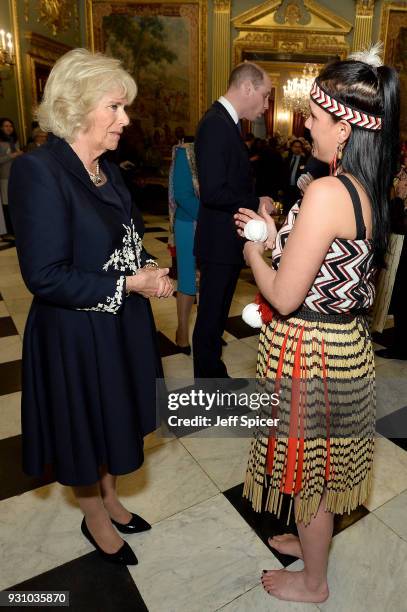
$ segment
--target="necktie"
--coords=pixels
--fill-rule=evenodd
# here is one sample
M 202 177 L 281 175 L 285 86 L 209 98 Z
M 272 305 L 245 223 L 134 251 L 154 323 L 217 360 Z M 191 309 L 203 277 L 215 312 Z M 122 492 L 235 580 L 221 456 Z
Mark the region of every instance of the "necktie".
M 296 155 L 293 155 L 290 166 L 290 185 L 295 185 L 295 178 L 297 170 L 299 163 L 300 156 Z

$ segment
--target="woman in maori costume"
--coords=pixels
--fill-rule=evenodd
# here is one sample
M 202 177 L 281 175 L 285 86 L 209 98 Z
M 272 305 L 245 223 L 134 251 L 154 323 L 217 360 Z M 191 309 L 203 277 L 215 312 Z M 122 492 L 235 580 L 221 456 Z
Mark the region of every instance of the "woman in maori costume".
M 304 570 L 297 572 L 263 570 L 262 582 L 266 591 L 279 599 L 318 603 L 328 598 L 327 569 L 334 514 L 348 513 L 367 499 L 371 485 L 375 422 L 374 355 L 365 315 L 373 303 L 375 271 L 383 265 L 388 242 L 388 202 L 392 178 L 396 172 L 399 116 L 399 83 L 396 71 L 382 64 L 375 48 L 369 52 L 359 53 L 325 67 L 313 85 L 310 96 L 310 115 L 306 122 L 313 139 L 313 156 L 331 164 L 331 176 L 320 178 L 309 185 L 303 198 L 292 207 L 283 226 L 278 233 L 270 216 L 263 212 L 270 234 L 266 243 L 247 242 L 244 251 L 246 261 L 251 267 L 265 303 L 259 307 L 263 320 L 256 373 L 265 390 L 279 391 L 281 404 L 268 415 L 279 419 L 278 427 L 271 429 L 261 428 L 255 433 L 250 452 L 244 492 L 256 511 L 266 510 L 280 515 L 284 494 L 288 494 L 293 502 L 299 538 L 289 534 L 269 538 L 271 548 L 304 559 Z M 261 218 L 251 211 L 242 208 L 236 218 L 239 234 L 250 218 Z M 262 259 L 266 246 L 272 247 L 272 268 Z

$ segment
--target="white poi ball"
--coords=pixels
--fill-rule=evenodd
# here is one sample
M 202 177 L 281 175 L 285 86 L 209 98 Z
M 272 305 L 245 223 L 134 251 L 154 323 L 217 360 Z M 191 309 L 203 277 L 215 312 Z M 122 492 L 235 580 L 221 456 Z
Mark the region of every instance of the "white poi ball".
M 244 231 L 244 235 L 248 240 L 258 242 L 263 242 L 267 239 L 268 235 L 267 225 L 264 220 L 251 219 L 245 226 Z
M 254 328 L 262 328 L 262 319 L 260 313 L 258 309 L 259 308 L 258 304 L 254 303 L 250 303 L 243 308 L 242 315 L 243 321 L 250 326 Z

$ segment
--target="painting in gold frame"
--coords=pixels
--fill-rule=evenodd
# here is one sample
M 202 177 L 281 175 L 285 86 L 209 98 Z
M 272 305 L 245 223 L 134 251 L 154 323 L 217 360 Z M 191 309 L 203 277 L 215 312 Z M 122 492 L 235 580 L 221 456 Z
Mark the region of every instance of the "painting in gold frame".
M 384 44 L 384 62 L 396 68 L 400 75 L 401 95 L 401 111 L 400 136 L 402 140 L 407 140 L 407 6 L 406 2 L 383 2 L 380 31 L 380 38 Z
M 206 107 L 206 3 L 202 0 L 169 0 L 163 2 L 132 0 L 125 1 L 87 0 L 87 31 L 89 48 L 121 59 L 125 68 L 132 74 L 138 85 L 138 96 L 130 109 L 131 125 L 127 130 L 123 145 L 135 152 L 134 159 L 152 173 L 166 175 L 165 161 L 169 161 L 171 146 L 182 136 L 194 133 L 199 119 Z

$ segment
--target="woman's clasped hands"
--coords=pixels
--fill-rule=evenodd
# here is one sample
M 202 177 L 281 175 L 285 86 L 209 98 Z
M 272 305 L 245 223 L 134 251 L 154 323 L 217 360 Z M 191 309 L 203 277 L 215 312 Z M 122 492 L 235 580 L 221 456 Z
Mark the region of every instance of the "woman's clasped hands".
M 166 298 L 172 296 L 174 289 L 173 283 L 169 277 L 169 268 L 142 268 L 136 275 L 128 276 L 126 278 L 126 291 L 138 293 L 147 298 L 155 297 L 160 298 Z

